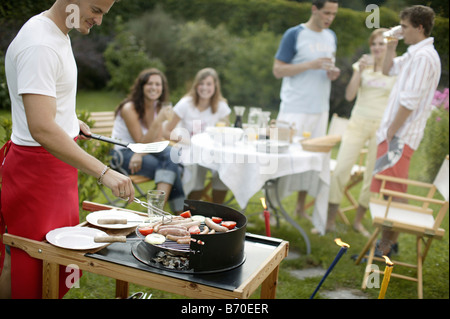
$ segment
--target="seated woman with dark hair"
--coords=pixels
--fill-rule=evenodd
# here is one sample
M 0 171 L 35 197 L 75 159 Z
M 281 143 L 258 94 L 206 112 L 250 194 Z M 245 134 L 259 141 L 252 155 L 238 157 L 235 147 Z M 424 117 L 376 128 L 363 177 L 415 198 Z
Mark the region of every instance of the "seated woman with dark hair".
M 135 82 L 128 97 L 118 106 L 115 112 L 115 119 L 112 136 L 125 142 L 142 143 L 149 143 L 162 140 L 162 126 L 164 122 L 171 119 L 173 112 L 171 106 L 163 106 L 164 102 L 169 102 L 169 93 L 167 80 L 164 74 L 156 69 L 148 69 L 141 72 Z M 166 192 L 166 203 L 168 200 L 173 212 L 182 212 L 185 196 L 181 180 L 181 168 L 177 162 L 172 160 L 170 154 L 170 146 L 160 153 L 145 154 L 133 153 L 130 149 L 115 145 L 115 150 L 121 152 L 123 156 L 123 168 L 130 174 L 142 175 L 154 180 L 158 189 Z

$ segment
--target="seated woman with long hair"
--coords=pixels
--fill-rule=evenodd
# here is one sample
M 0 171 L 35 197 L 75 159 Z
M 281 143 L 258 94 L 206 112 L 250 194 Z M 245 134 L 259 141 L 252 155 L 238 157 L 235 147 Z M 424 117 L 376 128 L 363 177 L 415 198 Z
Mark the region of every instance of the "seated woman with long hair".
M 165 138 L 170 138 L 172 131 L 176 128 L 184 128 L 191 136 L 198 133 L 202 133 L 209 126 L 215 126 L 217 122 L 223 121 L 229 124 L 229 116 L 231 110 L 221 92 L 219 76 L 215 70 L 211 68 L 206 68 L 197 72 L 196 76 L 190 90 L 174 107 L 174 115 L 172 120 L 168 122 L 164 129 Z M 198 164 L 194 170 L 192 166 L 185 166 L 185 169 L 195 172 L 193 189 L 189 194 L 189 199 L 197 200 L 201 199 L 203 193 L 206 174 L 208 169 L 199 165 Z M 213 171 L 212 176 L 213 202 L 218 203 L 224 203 L 228 188 L 220 179 L 217 172 Z
M 169 92 L 167 80 L 164 74 L 156 69 L 147 69 L 140 73 L 135 82 L 128 97 L 120 103 L 115 112 L 115 119 L 112 137 L 130 143 L 149 143 L 162 140 L 162 124 L 173 116 L 173 109 L 169 106 L 163 107 L 163 103 L 169 101 Z M 154 180 L 158 190 L 163 190 L 166 195 L 165 201 L 169 201 L 172 211 L 177 212 L 182 212 L 185 197 L 181 180 L 181 167 L 170 158 L 170 146 L 160 153 L 144 154 L 134 153 L 130 149 L 115 145 L 115 150 L 121 152 L 123 156 L 123 168 L 130 174 L 142 175 Z

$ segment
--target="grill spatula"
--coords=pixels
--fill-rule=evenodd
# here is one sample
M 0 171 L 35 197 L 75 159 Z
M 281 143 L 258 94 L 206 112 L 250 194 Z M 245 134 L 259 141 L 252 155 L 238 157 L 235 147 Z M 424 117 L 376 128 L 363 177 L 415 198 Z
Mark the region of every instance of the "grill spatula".
M 131 150 L 136 153 L 158 153 L 164 150 L 168 145 L 170 141 L 165 141 L 150 143 L 125 143 L 119 140 L 112 138 L 92 133 L 91 135 L 87 135 L 80 131 L 80 134 L 84 135 L 84 136 L 105 142 L 114 144 L 129 148 Z

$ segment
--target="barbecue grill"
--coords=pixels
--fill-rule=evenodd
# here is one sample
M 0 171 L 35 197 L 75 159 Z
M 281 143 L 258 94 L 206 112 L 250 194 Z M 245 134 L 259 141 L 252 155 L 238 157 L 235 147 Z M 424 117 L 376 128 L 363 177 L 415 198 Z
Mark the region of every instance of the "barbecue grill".
M 199 201 L 185 200 L 185 210 L 190 210 L 192 215 L 202 215 L 206 217 L 219 217 L 226 221 L 228 220 L 237 222 L 236 228 L 228 232 L 202 235 L 199 234 L 190 236 L 198 242 L 191 242 L 190 245 L 177 243 L 169 240 L 160 245 L 152 245 L 144 241 L 135 243 L 132 247 L 132 252 L 135 257 L 142 262 L 153 267 L 176 272 L 201 274 L 202 273 L 211 273 L 225 271 L 238 267 L 244 263 L 245 259 L 244 249 L 247 220 L 246 216 L 236 210 L 226 206 L 207 202 Z M 154 261 L 160 251 L 177 256 L 188 257 L 189 263 L 188 269 L 166 268 L 160 263 Z

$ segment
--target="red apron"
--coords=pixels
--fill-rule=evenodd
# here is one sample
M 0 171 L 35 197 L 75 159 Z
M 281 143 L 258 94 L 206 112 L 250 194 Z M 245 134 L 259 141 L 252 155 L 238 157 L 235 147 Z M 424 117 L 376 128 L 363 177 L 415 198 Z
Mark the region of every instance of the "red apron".
M 56 158 L 41 147 L 31 147 L 19 146 L 12 143 L 10 149 L 3 166 L 3 177 L 1 195 L 1 211 L 8 233 L 35 240 L 42 241 L 50 230 L 67 226 L 76 226 L 79 222 L 77 175 L 77 170 L 73 167 Z M 11 247 L 11 290 L 12 298 L 28 298 L 38 299 L 42 297 L 42 261 L 31 257 L 23 250 Z M 66 276 L 73 275 L 71 271 L 66 272 L 66 267 L 60 267 L 60 299 L 67 292 L 70 287 L 66 287 Z
M 5 232 L 5 228 L 6 226 L 3 217 L 2 213 L 1 196 L 2 181 L 3 171 L 3 165 L 7 154 L 11 146 L 12 143 L 13 142 L 9 141 L 1 148 L 0 153 L 0 235 L 3 235 Z M 0 242 L 0 275 L 2 274 L 2 270 L 4 265 L 5 251 L 5 246 L 1 240 Z

